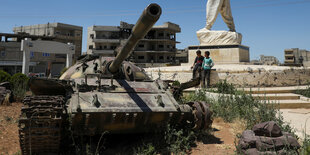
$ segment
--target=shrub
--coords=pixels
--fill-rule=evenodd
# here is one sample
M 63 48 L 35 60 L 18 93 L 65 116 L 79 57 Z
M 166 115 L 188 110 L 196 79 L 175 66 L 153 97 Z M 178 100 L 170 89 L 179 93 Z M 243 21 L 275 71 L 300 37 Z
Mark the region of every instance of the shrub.
M 9 82 L 11 78 L 11 75 L 6 72 L 2 70 L 0 70 L 0 83 L 5 82 Z
M 166 124 L 164 132 L 156 133 L 156 135 L 151 137 L 147 137 L 142 140 L 143 142 L 135 148 L 133 148 L 134 152 L 134 154 L 186 154 L 191 148 L 195 143 L 195 141 L 200 135 L 195 134 L 195 132 L 191 129 L 187 127 L 181 127 L 173 126 L 169 124 Z M 149 141 L 146 143 L 144 142 Z
M 234 85 L 232 84 L 227 83 L 227 81 L 225 80 L 221 80 L 215 84 L 215 89 L 209 89 L 208 91 L 219 93 L 228 94 L 234 94 L 238 93 L 238 92 Z
M 17 101 L 21 101 L 23 99 L 28 88 L 28 82 L 29 78 L 25 75 L 21 73 L 17 73 L 12 76 L 10 81 L 13 94 L 15 100 Z
M 184 98 L 183 101 L 204 101 L 210 104 L 211 111 L 213 111 L 213 117 L 219 117 L 223 118 L 227 122 L 231 122 L 235 120 L 244 120 L 246 124 L 247 129 L 251 129 L 254 125 L 261 122 L 270 121 L 274 121 L 278 123 L 281 128 L 285 131 L 292 133 L 293 131 L 291 127 L 285 123 L 284 124 L 283 118 L 281 114 L 277 108 L 272 104 L 268 103 L 268 101 L 262 102 L 255 100 L 251 94 L 247 94 L 241 91 L 235 92 L 229 92 L 235 95 L 225 95 L 223 94 L 216 100 L 211 99 L 206 97 L 206 91 L 200 91 L 191 94 Z M 221 89 L 224 90 L 236 90 L 233 85 L 228 89 Z
M 296 90 L 295 93 L 305 96 L 309 98 L 310 98 L 310 86 L 308 86 L 307 89 L 301 90 L 303 89 Z
M 305 138 L 302 143 L 301 152 L 301 154 L 307 155 L 310 154 L 310 136 L 305 134 Z

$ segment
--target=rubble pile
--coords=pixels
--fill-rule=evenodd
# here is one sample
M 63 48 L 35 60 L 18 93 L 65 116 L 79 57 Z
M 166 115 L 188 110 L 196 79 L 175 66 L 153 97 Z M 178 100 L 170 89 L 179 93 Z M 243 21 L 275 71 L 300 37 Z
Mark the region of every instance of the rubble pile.
M 241 149 L 242 153 L 248 155 L 255 155 L 266 154 L 270 155 L 287 154 L 287 151 L 297 151 L 300 147 L 300 146 L 296 138 L 291 134 L 286 132 L 282 132 L 279 126 L 273 121 L 269 121 L 269 122 L 260 123 L 255 125 L 252 130 L 246 130 L 243 132 L 239 141 L 239 149 Z

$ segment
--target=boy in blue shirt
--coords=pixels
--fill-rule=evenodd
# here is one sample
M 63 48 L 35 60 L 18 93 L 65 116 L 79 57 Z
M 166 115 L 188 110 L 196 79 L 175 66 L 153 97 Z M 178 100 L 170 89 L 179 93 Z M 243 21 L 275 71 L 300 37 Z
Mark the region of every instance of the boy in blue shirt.
M 210 80 L 211 68 L 212 68 L 214 64 L 212 59 L 210 57 L 210 52 L 208 51 L 205 52 L 205 57 L 202 64 L 203 71 L 201 72 L 203 72 L 202 75 L 202 87 L 205 88 L 205 78 L 207 78 L 207 88 L 210 88 Z

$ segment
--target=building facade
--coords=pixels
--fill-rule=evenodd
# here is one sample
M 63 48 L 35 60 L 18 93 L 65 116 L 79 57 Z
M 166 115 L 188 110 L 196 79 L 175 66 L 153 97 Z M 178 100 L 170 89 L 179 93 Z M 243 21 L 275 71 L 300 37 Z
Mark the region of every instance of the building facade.
M 291 66 L 303 66 L 310 67 L 310 51 L 309 51 L 302 49 L 296 48 L 292 48 L 290 49 L 285 49 L 284 52 L 285 59 L 284 61 L 284 65 Z
M 26 33 L 11 34 L 5 33 L 0 33 L 0 69 L 5 71 L 12 75 L 19 72 L 22 72 L 22 67 L 23 53 L 21 50 L 21 40 L 26 38 L 30 38 L 33 40 L 47 40 L 52 41 L 57 38 L 50 36 L 44 36 L 30 35 Z M 53 75 L 59 75 L 61 70 L 65 67 L 66 58 L 66 54 L 58 54 L 58 56 L 55 54 L 46 53 L 30 52 L 30 64 L 29 71 L 33 74 L 35 73 L 44 76 L 49 75 L 50 72 Z
M 260 55 L 259 63 L 260 61 L 262 64 L 263 65 L 279 65 L 279 61 L 276 57 L 272 56 L 270 56 Z
M 14 27 L 12 31 L 16 34 L 21 33 L 27 33 L 31 35 L 41 36 L 45 36 L 54 37 L 54 41 L 60 42 L 63 43 L 71 43 L 76 46 L 75 47 L 75 53 L 73 57 L 73 61 L 74 61 L 81 55 L 82 45 L 82 34 L 83 28 L 79 26 L 72 25 L 61 23 L 49 23 L 45 24 L 42 24 L 26 26 Z M 58 57 L 63 57 L 60 55 L 55 55 Z
M 162 25 L 157 26 L 153 26 L 146 36 L 141 40 L 139 42 L 135 48 L 132 55 L 130 57 L 132 61 L 141 66 L 143 64 L 170 63 L 175 62 L 177 49 L 176 48 L 177 41 L 176 40 L 176 33 L 182 32 L 178 24 L 167 22 Z M 123 22 L 121 22 L 119 26 L 92 26 L 88 28 L 87 45 L 87 54 L 96 54 L 106 56 L 115 56 L 114 52 L 117 47 L 122 44 L 126 42 L 131 33 L 132 29 L 134 25 Z

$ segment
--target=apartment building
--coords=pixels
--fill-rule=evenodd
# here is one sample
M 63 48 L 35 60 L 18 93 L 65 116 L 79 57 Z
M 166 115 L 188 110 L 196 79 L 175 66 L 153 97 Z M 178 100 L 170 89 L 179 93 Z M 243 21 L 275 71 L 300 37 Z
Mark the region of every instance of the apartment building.
M 21 40 L 26 38 L 30 38 L 33 40 L 46 40 L 53 41 L 57 38 L 50 36 L 44 36 L 30 35 L 26 33 L 11 34 L 9 33 L 0 33 L 0 70 L 4 70 L 10 74 L 14 74 L 22 71 L 22 67 L 23 53 L 21 50 Z M 65 67 L 66 58 L 66 54 L 59 54 L 58 58 L 55 54 L 46 53 L 30 52 L 30 60 L 29 65 L 30 65 L 29 69 L 30 73 L 39 73 L 42 75 L 46 75 L 50 73 L 53 75 L 59 75 L 61 70 Z
M 145 64 L 151 64 L 153 65 L 159 63 L 171 63 L 175 62 L 177 49 L 176 48 L 177 41 L 176 40 L 176 33 L 181 32 L 181 28 L 176 24 L 169 22 L 167 22 L 162 25 L 157 26 L 153 26 L 146 36 L 141 40 L 139 42 L 135 48 L 132 55 L 130 57 L 132 61 L 141 66 L 148 66 Z M 121 21 L 120 26 L 92 26 L 88 28 L 87 45 L 87 54 L 96 54 L 106 56 L 113 56 L 116 54 L 114 52 L 117 47 L 122 44 L 127 40 L 131 33 L 132 29 L 135 25 L 122 22 Z
M 58 42 L 65 43 L 71 43 L 76 46 L 75 47 L 75 53 L 73 57 L 73 61 L 74 61 L 81 55 L 82 45 L 82 34 L 83 28 L 79 26 L 72 25 L 61 23 L 49 23 L 45 24 L 42 24 L 26 26 L 14 27 L 12 31 L 16 34 L 21 33 L 27 33 L 31 35 L 41 36 L 45 36 L 54 37 L 54 39 L 53 40 Z M 63 56 L 61 55 L 57 55 L 56 53 L 56 57 L 62 58 Z
M 310 51 L 308 51 L 304 49 L 294 48 L 290 48 L 292 49 L 285 49 L 284 52 L 285 59 L 284 61 L 284 65 L 291 66 L 303 66 L 310 67 Z

